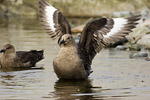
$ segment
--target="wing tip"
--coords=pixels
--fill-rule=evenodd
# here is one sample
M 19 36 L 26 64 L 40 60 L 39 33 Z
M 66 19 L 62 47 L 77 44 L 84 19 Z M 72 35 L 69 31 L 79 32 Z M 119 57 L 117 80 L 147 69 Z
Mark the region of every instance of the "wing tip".
M 140 14 L 133 16 L 125 18 L 129 21 L 134 21 L 135 22 L 140 20 L 142 16 L 140 15 L 142 14 Z
M 41 6 L 42 8 L 44 6 L 45 7 L 47 6 L 57 9 L 51 5 L 51 4 L 44 0 L 39 0 L 39 8 Z
M 39 5 L 51 6 L 49 3 L 43 0 L 39 0 Z

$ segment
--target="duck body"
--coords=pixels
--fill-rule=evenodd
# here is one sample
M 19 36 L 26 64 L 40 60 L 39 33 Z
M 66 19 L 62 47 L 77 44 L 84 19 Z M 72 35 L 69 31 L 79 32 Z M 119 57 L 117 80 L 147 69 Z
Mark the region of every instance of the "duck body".
M 54 60 L 53 62 L 54 70 L 57 75 L 58 78 L 63 79 L 85 79 L 89 76 L 88 75 L 84 67 L 83 61 L 80 58 L 78 54 L 77 48 L 74 46 L 68 46 L 70 47 L 65 48 L 67 47 L 61 47 L 61 48 L 57 56 Z
M 24 51 L 19 51 L 15 52 L 15 48 L 11 45 L 9 44 L 7 44 L 3 47 L 5 48 L 0 51 L 2 53 L 3 53 L 1 57 L 0 58 L 0 64 L 1 68 L 25 68 L 34 67 L 37 62 L 43 59 L 43 52 L 44 52 L 43 50 L 37 51 L 38 50 Z

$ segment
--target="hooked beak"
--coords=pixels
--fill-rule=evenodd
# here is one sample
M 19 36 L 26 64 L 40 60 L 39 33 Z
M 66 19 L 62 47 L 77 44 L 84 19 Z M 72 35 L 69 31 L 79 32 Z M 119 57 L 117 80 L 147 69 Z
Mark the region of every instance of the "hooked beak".
M 65 44 L 66 41 L 65 40 L 61 40 L 60 42 L 60 46 L 62 44 Z
M 0 49 L 0 53 L 6 52 L 5 51 L 3 48 L 1 51 Z

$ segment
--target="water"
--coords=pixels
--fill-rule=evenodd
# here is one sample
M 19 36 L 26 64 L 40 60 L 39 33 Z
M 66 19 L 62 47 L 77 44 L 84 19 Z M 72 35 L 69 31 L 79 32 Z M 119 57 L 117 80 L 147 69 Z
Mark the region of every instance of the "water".
M 13 44 L 17 50 L 28 50 L 35 49 L 39 50 L 44 49 L 45 53 L 44 52 L 45 58 L 37 64 L 37 67 L 44 67 L 44 69 L 34 69 L 22 70 L 14 71 L 0 70 L 0 100 L 98 100 L 96 99 L 103 100 L 115 100 L 119 99 L 128 100 L 149 100 L 150 96 L 150 68 L 149 66 L 150 62 L 146 61 L 143 59 L 129 59 L 130 51 L 118 51 L 114 49 L 104 49 L 97 55 L 93 61 L 92 67 L 93 73 L 90 75 L 88 80 L 84 81 L 60 81 L 56 76 L 53 70 L 52 62 L 54 58 L 57 54 L 59 50 L 56 40 L 52 41 L 42 28 L 39 23 L 38 19 L 28 18 L 21 18 L 15 17 L 17 18 L 10 18 L 7 21 L 3 20 L 3 23 L 0 23 L 0 48 L 2 48 L 4 44 L 9 43 Z M 73 18 L 69 21 L 72 22 Z

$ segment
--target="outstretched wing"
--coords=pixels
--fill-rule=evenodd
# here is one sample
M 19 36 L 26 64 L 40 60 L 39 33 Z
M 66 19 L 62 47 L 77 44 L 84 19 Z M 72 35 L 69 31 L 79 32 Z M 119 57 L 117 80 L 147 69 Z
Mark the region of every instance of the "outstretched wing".
M 128 33 L 132 32 L 132 29 L 135 28 L 138 23 L 137 21 L 140 20 L 140 15 L 135 16 L 126 18 L 115 18 L 111 19 L 113 20 L 113 27 L 110 31 L 109 33 L 103 34 L 103 29 L 102 31 L 101 29 L 101 35 L 102 33 L 103 35 L 103 43 L 104 41 L 105 45 L 107 45 L 111 43 L 114 43 L 125 37 L 127 34 L 128 36 Z
M 71 29 L 69 24 L 65 18 L 60 11 L 59 11 L 47 2 L 43 0 L 39 0 L 39 13 L 41 22 L 44 27 L 46 31 L 51 37 L 51 38 L 55 39 L 56 37 L 60 37 L 65 34 L 71 34 Z
M 132 31 L 132 30 L 137 24 L 137 22 L 140 18 L 140 16 L 133 16 L 135 17 L 121 18 L 112 18 L 114 19 L 100 18 L 96 19 L 87 23 L 83 30 L 79 43 L 78 48 L 80 55 L 83 60 L 85 64 L 85 67 L 90 67 L 92 62 L 92 60 L 99 51 L 105 46 L 111 43 L 114 43 L 118 41 L 127 35 L 128 35 L 128 33 Z

